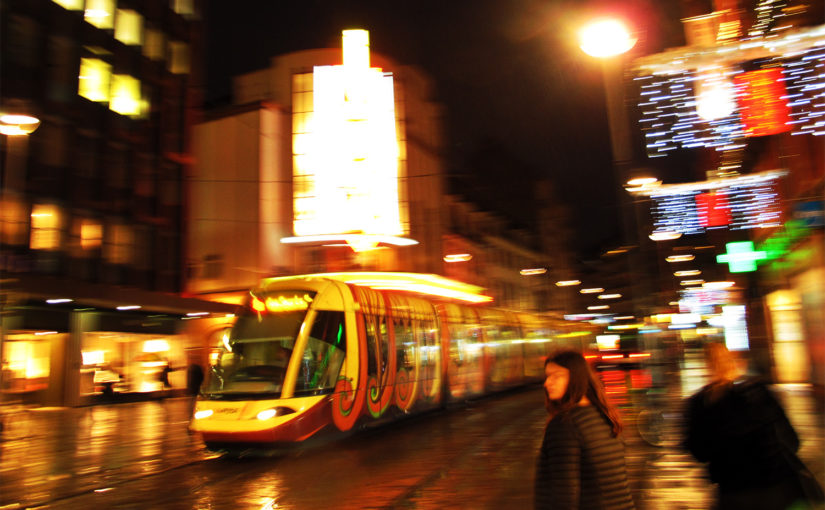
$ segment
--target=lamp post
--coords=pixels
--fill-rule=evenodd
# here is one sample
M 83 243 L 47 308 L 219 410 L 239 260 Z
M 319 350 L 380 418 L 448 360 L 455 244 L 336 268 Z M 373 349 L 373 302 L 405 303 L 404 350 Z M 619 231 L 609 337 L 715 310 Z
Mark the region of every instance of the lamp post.
M 623 187 L 616 190 L 621 211 L 623 241 L 626 246 L 635 244 L 638 248 L 629 253 L 627 258 L 631 277 L 635 280 L 633 300 L 637 315 L 647 315 L 639 310 L 643 302 L 648 303 L 650 293 L 646 288 L 649 282 L 639 274 L 641 267 L 638 259 L 642 245 L 647 243 L 639 233 L 639 221 L 632 209 L 635 205 L 623 188 L 627 186 L 638 186 L 657 180 L 632 168 L 633 156 L 631 134 L 627 109 L 624 103 L 624 92 L 623 71 L 624 55 L 634 47 L 637 41 L 630 30 L 622 21 L 612 18 L 602 18 L 585 25 L 579 33 L 580 48 L 587 54 L 600 60 L 605 97 L 614 170 Z
M 0 134 L 5 135 L 6 149 L 3 172 L 2 191 L 0 195 L 0 237 L 3 243 L 21 244 L 23 230 L 20 227 L 25 220 L 23 197 L 25 178 L 26 160 L 28 153 L 28 136 L 40 126 L 40 120 L 36 117 L 26 114 L 0 111 Z M 3 399 L 3 369 L 5 365 L 4 347 L 7 328 L 5 323 L 6 317 L 2 312 L 5 305 L 5 295 L 0 294 L 0 406 Z M 0 413 L 0 432 L 3 428 L 3 415 Z

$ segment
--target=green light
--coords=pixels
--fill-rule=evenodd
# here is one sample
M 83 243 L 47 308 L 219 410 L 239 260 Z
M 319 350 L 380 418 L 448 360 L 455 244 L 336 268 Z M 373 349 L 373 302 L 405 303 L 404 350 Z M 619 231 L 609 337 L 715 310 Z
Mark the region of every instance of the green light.
M 751 272 L 756 271 L 758 261 L 766 259 L 767 255 L 765 251 L 754 251 L 754 246 L 752 241 L 743 241 L 741 242 L 734 242 L 726 244 L 727 253 L 717 255 L 717 263 L 727 263 L 729 266 L 729 272 L 734 273 Z

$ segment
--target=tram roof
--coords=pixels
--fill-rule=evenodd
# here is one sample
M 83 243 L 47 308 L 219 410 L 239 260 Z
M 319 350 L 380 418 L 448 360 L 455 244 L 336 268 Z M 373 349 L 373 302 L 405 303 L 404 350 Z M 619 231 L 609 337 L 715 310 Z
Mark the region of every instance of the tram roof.
M 394 272 L 333 272 L 266 278 L 261 283 L 265 285 L 272 283 L 286 281 L 294 281 L 300 279 L 322 279 L 333 280 L 348 284 L 366 287 L 378 290 L 395 290 L 404 291 L 459 300 L 472 303 L 489 303 L 494 299 L 490 296 L 483 294 L 484 288 L 433 274 Z

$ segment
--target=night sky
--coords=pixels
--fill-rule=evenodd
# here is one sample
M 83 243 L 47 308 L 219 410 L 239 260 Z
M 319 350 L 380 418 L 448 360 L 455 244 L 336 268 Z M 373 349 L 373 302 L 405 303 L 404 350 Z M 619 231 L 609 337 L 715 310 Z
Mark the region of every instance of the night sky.
M 225 104 L 230 94 L 230 76 L 266 67 L 271 56 L 306 49 L 340 46 L 341 29 L 361 27 L 370 31 L 370 48 L 403 64 L 420 66 L 435 80 L 436 100 L 445 106 L 446 156 L 452 191 L 459 192 L 488 209 L 497 209 L 516 225 L 530 226 L 533 216 L 528 204 L 535 180 L 550 179 L 560 200 L 570 208 L 576 250 L 583 258 L 620 243 L 619 211 L 616 204 L 620 190 L 612 166 L 600 64 L 578 49 L 575 32 L 581 21 L 607 4 L 577 0 L 420 0 L 364 1 L 302 0 L 295 2 L 272 0 L 207 0 L 206 73 L 206 106 Z M 635 50 L 641 55 L 684 44 L 679 19 L 684 16 L 684 3 L 677 0 L 626 0 L 619 2 L 620 12 L 638 24 L 640 42 Z

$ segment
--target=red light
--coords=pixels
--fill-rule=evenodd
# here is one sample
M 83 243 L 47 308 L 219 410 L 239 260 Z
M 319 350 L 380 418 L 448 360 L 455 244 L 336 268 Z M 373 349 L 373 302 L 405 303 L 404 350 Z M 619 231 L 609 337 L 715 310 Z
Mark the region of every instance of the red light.
M 781 68 L 770 68 L 747 72 L 738 75 L 733 79 L 737 89 L 737 99 L 745 136 L 750 137 L 764 136 L 789 131 L 790 111 L 786 97 L 786 91 L 783 81 L 783 76 Z
M 703 227 L 711 227 L 724 226 L 730 224 L 731 218 L 731 210 L 725 193 L 714 191 L 709 192 L 696 195 L 695 199 L 699 221 Z
M 623 355 L 619 354 L 617 355 L 603 355 L 602 358 L 603 360 L 614 359 L 619 359 L 623 358 Z
M 595 359 L 598 357 L 595 355 L 584 355 L 585 359 Z

